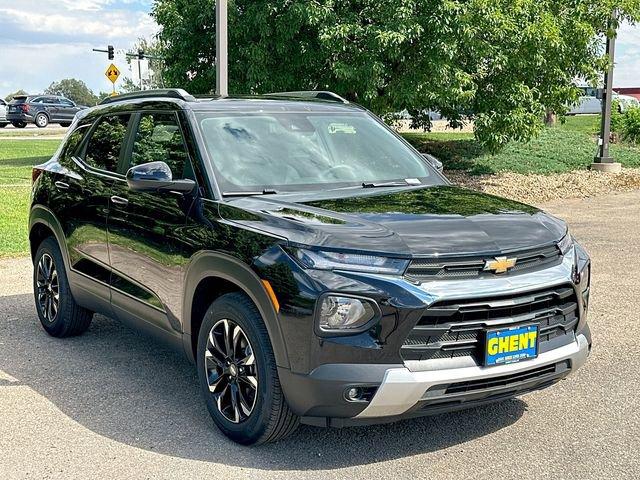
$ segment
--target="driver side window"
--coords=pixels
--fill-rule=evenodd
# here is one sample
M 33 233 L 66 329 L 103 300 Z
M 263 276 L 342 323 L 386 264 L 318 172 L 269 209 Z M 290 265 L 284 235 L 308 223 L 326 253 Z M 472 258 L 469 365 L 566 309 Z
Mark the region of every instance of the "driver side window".
M 141 115 L 134 141 L 130 163 L 130 167 L 156 161 L 163 161 L 170 167 L 174 179 L 195 179 L 186 148 L 180 125 L 174 113 L 150 113 Z

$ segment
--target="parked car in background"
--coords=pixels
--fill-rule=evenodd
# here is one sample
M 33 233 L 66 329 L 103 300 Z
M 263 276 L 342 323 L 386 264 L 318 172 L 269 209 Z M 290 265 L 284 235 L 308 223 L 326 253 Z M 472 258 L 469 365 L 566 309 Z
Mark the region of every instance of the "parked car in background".
M 8 125 L 7 116 L 6 118 L 7 110 L 7 104 L 5 100 L 1 99 L 0 100 L 0 128 L 3 128 Z
M 566 115 L 591 114 L 600 114 L 602 110 L 602 100 L 595 96 L 596 88 L 585 89 L 585 95 L 581 96 L 579 101 Z M 613 95 L 613 101 L 617 102 L 620 114 L 630 107 L 635 107 L 640 106 L 640 101 L 634 97 L 625 95 L 621 95 L 614 92 Z
M 34 123 L 37 127 L 42 128 L 46 127 L 50 123 L 58 123 L 64 127 L 68 127 L 72 122 L 76 113 L 89 107 L 77 105 L 66 97 L 47 95 L 24 95 L 22 96 L 17 96 L 8 104 L 7 120 L 18 128 L 23 128 L 30 123 Z

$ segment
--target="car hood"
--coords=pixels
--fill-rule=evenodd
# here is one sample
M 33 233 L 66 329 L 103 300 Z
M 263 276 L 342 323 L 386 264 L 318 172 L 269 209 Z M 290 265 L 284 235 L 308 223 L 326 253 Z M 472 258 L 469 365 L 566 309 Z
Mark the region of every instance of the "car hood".
M 564 222 L 534 207 L 510 200 L 453 186 L 435 186 L 428 188 L 376 191 L 364 195 L 362 190 L 325 192 L 324 194 L 262 196 L 244 197 L 220 204 L 220 214 L 226 220 L 273 235 L 285 238 L 292 244 L 344 250 L 365 251 L 405 257 L 416 256 L 490 254 L 532 248 L 557 242 L 566 234 L 567 228 Z

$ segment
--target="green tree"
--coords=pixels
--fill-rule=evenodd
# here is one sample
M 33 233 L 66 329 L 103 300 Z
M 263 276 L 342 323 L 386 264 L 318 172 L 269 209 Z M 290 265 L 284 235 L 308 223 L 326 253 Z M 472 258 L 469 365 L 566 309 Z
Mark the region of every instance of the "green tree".
M 93 106 L 98 103 L 99 99 L 87 85 L 83 81 L 71 78 L 67 79 L 64 79 L 58 82 L 53 82 L 44 92 L 45 94 L 52 95 L 60 95 L 65 97 L 80 105 Z
M 562 114 L 579 93 L 573 83 L 578 77 L 595 83 L 608 60 L 602 55 L 604 38 L 614 6 L 619 9 L 620 19 L 633 21 L 640 17 L 640 3 L 636 0 L 363 0 L 347 2 L 334 0 L 232 0 L 229 5 L 230 59 L 230 90 L 234 93 L 262 93 L 272 91 L 311 89 L 330 89 L 383 115 L 407 109 L 413 115 L 415 126 L 429 128 L 427 110 L 440 110 L 454 126 L 469 118 L 474 118 L 476 135 L 485 146 L 496 149 L 511 140 L 527 140 L 542 128 L 545 111 Z M 193 93 L 209 93 L 215 86 L 215 0 L 156 0 L 152 14 L 161 27 L 158 39 L 166 64 L 165 83 L 184 87 Z
M 27 92 L 21 89 L 20 89 L 15 92 L 11 93 L 5 97 L 5 101 L 8 102 L 10 102 L 14 97 L 28 94 Z

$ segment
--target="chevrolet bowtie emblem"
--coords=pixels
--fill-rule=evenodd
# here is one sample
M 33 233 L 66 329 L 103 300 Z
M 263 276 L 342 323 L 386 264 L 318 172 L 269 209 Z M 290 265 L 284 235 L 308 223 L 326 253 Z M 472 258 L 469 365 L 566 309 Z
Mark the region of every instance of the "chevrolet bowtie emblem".
M 487 271 L 492 271 L 495 273 L 504 273 L 511 268 L 515 266 L 517 258 L 508 258 L 505 256 L 501 257 L 496 257 L 495 260 L 486 260 L 484 270 Z

